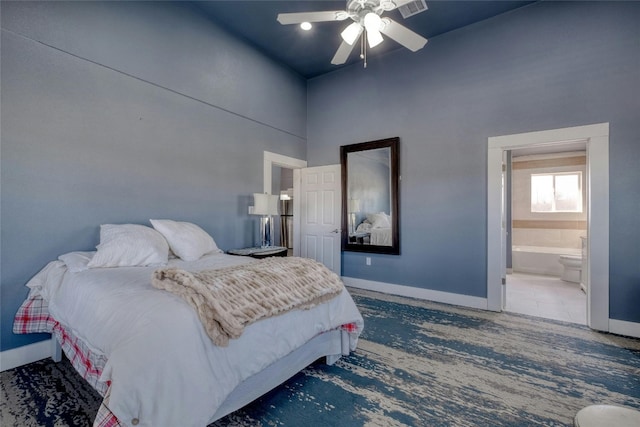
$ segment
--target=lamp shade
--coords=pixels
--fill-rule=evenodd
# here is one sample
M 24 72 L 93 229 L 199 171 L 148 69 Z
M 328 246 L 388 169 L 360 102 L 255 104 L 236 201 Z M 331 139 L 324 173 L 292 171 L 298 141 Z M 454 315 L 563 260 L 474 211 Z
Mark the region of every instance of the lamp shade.
M 360 200 L 358 199 L 349 199 L 349 205 L 348 203 L 349 212 L 352 213 L 359 212 L 360 210 Z
M 254 207 L 253 214 L 258 215 L 278 215 L 278 195 L 272 195 L 265 193 L 254 193 Z
M 291 200 L 291 197 L 283 191 L 280 195 L 280 200 L 285 201 Z
M 279 196 L 277 195 L 269 195 L 269 215 L 277 215 L 279 214 L 278 209 Z

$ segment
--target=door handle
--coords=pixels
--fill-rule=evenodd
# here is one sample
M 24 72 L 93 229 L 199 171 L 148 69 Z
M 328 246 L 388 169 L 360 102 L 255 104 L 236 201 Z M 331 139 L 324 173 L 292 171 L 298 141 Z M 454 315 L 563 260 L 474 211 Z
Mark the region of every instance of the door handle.
M 336 229 L 331 232 L 335 234 L 340 233 L 340 230 L 339 229 Z

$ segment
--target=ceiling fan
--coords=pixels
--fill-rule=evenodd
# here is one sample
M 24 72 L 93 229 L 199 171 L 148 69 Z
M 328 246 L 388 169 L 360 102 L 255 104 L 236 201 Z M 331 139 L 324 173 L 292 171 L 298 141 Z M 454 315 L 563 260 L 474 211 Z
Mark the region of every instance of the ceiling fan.
M 365 59 L 366 68 L 366 54 L 365 39 L 370 49 L 383 42 L 382 33 L 414 52 L 422 48 L 427 43 L 427 39 L 387 17 L 381 17 L 383 13 L 413 2 L 414 0 L 347 0 L 347 10 L 291 13 L 279 13 L 277 19 L 282 25 L 334 21 L 341 21 L 349 18 L 354 21 L 342 31 L 341 36 L 343 40 L 331 62 L 335 65 L 344 64 L 353 50 L 355 43 L 362 35 L 361 44 L 361 58 Z

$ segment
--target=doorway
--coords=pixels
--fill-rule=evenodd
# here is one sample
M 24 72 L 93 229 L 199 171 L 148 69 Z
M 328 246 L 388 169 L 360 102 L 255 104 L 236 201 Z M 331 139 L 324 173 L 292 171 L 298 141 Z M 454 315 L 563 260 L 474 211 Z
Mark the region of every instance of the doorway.
M 550 146 L 517 148 L 506 152 L 505 220 L 506 234 L 506 276 L 504 310 L 516 313 L 586 325 L 586 274 L 582 274 L 583 266 L 582 255 L 587 243 L 588 192 L 587 185 L 589 178 L 586 166 L 586 141 L 556 143 Z
M 579 284 L 565 281 L 556 276 L 517 272 L 507 273 L 506 284 L 506 296 L 505 311 L 515 313 L 578 324 L 586 325 L 586 312 L 587 302 L 586 293 L 580 289 Z
M 285 156 L 265 151 L 263 159 L 263 192 L 270 194 L 274 191 L 273 178 L 274 167 L 293 169 L 293 256 L 299 256 L 312 258 L 322 263 L 337 274 L 341 275 L 340 228 L 340 203 L 341 197 L 340 166 L 336 165 L 308 168 L 306 161 Z M 318 243 L 315 250 L 310 251 L 310 237 L 308 224 L 301 224 L 301 218 L 313 210 L 311 202 L 305 201 L 305 212 L 302 213 L 302 200 L 309 195 L 305 194 L 312 180 L 302 184 L 302 173 L 320 174 L 323 178 L 318 178 L 323 188 L 313 204 L 317 208 L 318 218 L 321 218 L 323 227 L 320 227 L 319 232 L 314 238 Z M 302 247 L 303 233 L 306 241 L 304 248 Z M 324 188 L 325 184 L 330 188 Z M 315 255 L 309 256 L 311 252 Z
M 292 187 L 295 186 L 293 178 L 293 170 L 307 167 L 307 161 L 269 152 L 264 150 L 263 159 L 263 192 L 270 194 L 280 194 L 283 180 L 281 175 L 291 176 Z M 296 197 L 296 189 L 294 189 L 292 197 L 293 206 L 288 206 L 287 209 L 292 209 L 292 211 L 287 210 L 286 215 L 292 214 L 291 218 L 285 220 L 291 224 L 285 224 L 288 228 L 290 225 L 293 236 L 288 239 L 291 247 L 291 252 L 289 255 L 299 256 L 300 252 L 299 245 L 299 216 L 293 215 L 293 212 L 299 212 L 299 197 Z M 281 222 L 282 218 L 279 218 L 278 227 L 281 227 Z
M 587 326 L 602 331 L 609 331 L 609 202 L 608 198 L 609 176 L 608 161 L 609 127 L 608 123 L 590 125 L 494 137 L 488 138 L 487 177 L 487 309 L 495 311 L 503 311 L 506 292 L 506 270 L 504 261 L 506 250 L 506 234 L 503 207 L 503 161 L 504 153 L 509 150 L 529 148 L 550 147 L 571 142 L 586 141 L 587 158 L 586 166 L 589 173 L 587 233 L 592 243 L 588 245 L 586 256 L 587 292 Z
M 274 165 L 272 168 L 272 194 L 279 196 L 279 215 L 274 218 L 274 227 L 276 231 L 275 245 L 287 248 L 287 256 L 292 256 L 294 244 L 293 237 L 293 224 L 294 220 L 293 209 L 293 187 L 294 183 L 293 176 L 293 169 Z

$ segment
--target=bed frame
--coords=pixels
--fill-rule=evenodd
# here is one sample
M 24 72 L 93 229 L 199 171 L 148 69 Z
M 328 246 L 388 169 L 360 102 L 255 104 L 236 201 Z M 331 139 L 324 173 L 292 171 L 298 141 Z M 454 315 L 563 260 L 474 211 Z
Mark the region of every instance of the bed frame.
M 327 365 L 332 365 L 343 355 L 349 355 L 349 340 L 348 333 L 340 329 L 335 329 L 316 336 L 302 346 L 263 370 L 248 378 L 238 385 L 222 404 L 209 422 L 209 424 L 245 406 L 256 399 L 277 387 L 320 358 L 325 357 Z
M 223 402 L 208 423 L 212 423 L 243 407 L 277 387 L 314 362 L 324 357 L 327 364 L 332 365 L 342 356 L 350 355 L 349 333 L 341 328 L 337 328 L 317 335 L 305 344 L 261 371 L 241 382 Z M 62 348 L 55 334 L 52 334 L 52 359 L 58 363 L 62 357 Z

